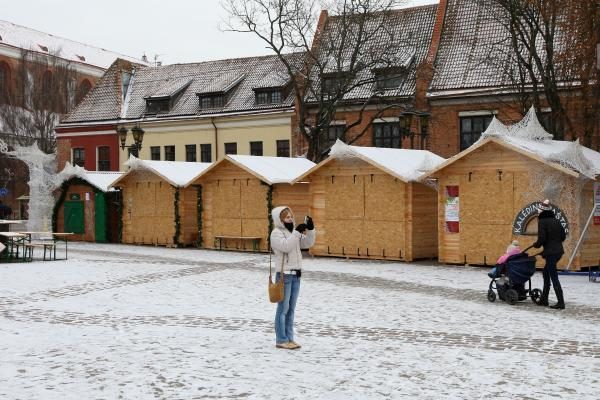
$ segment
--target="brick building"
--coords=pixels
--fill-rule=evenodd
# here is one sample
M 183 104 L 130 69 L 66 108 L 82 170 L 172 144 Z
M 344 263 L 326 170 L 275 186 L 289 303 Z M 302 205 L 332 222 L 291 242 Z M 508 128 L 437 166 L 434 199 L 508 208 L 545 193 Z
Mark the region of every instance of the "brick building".
M 117 57 L 133 59 L 110 51 L 52 35 L 5 21 L 0 20 L 0 138 L 11 147 L 16 144 L 27 145 L 40 140 L 40 146 L 48 151 L 52 151 L 52 143 L 46 148 L 45 144 L 54 140 L 54 125 L 58 120 L 58 115 L 67 111 L 81 101 L 104 73 L 108 67 Z M 19 202 L 18 198 L 27 200 L 28 191 L 28 172 L 26 166 L 19 161 L 8 159 L 0 155 L 0 200 L 12 208 L 14 218 L 27 217 L 23 201 Z

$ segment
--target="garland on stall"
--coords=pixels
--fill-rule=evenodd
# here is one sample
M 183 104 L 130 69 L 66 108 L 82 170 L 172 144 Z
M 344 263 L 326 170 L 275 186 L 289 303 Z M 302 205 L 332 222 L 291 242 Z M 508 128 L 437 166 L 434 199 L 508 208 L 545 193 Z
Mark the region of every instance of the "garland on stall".
M 273 208 L 273 186 L 268 184 L 267 197 L 266 196 L 267 204 L 268 226 L 268 236 L 267 240 L 270 250 L 270 235 L 274 227 L 273 221 L 272 217 L 271 212 Z
M 117 243 L 122 243 L 123 221 L 122 217 L 123 215 L 123 193 L 122 188 L 118 188 L 117 187 L 118 191 L 116 195 L 116 209 L 118 221 L 117 224 L 117 231 L 118 229 L 117 235 L 118 235 L 117 239 Z
M 197 247 L 202 247 L 203 240 L 202 231 L 203 224 L 202 220 L 203 216 L 202 193 L 202 185 L 194 185 L 197 190 L 197 220 L 198 234 L 198 238 L 196 243 Z
M 59 197 L 55 204 L 53 208 L 52 219 L 52 228 L 53 232 L 57 232 L 57 221 L 60 207 L 62 206 L 65 200 L 67 194 L 68 188 L 72 185 L 82 185 L 89 186 L 96 193 L 100 191 L 85 180 L 81 178 L 77 177 L 72 178 L 67 180 L 62 183 L 59 189 L 60 193 Z
M 182 247 L 182 246 L 179 240 L 181 228 L 180 219 L 179 207 L 180 191 L 179 187 L 176 187 L 175 192 L 174 200 L 175 228 L 175 233 L 173 239 L 174 244 L 178 247 Z

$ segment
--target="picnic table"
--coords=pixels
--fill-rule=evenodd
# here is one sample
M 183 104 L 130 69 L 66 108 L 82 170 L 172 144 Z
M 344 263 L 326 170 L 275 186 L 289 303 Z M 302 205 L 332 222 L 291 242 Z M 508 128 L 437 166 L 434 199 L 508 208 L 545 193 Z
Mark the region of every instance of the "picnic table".
M 31 256 L 32 258 L 33 248 L 38 247 L 45 249 L 43 259 L 46 260 L 46 252 L 49 251 L 50 253 L 49 259 L 57 260 L 56 253 L 57 242 L 62 241 L 65 243 L 65 261 L 68 257 L 68 236 L 75 234 L 70 232 L 25 231 L 19 233 L 25 236 L 28 243 L 24 245 L 29 249 L 30 258 Z M 35 236 L 39 237 L 35 241 L 31 239 Z
M 16 232 L 10 232 L 4 231 L 0 233 L 0 241 L 3 245 L 4 249 L 0 253 L 1 254 L 0 261 L 8 262 L 17 260 L 21 259 L 25 260 L 25 249 L 24 247 L 27 236 Z M 23 247 L 22 257 L 19 256 L 21 247 Z
M 10 231 L 10 225 L 14 225 L 23 223 L 25 221 L 21 220 L 10 220 L 0 219 L 0 231 L 7 232 L 5 231 Z

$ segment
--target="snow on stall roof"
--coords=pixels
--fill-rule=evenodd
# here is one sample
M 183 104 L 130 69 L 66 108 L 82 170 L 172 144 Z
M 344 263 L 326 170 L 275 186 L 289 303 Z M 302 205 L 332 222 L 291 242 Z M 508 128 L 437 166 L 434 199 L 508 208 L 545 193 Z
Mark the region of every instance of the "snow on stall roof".
M 600 153 L 579 144 L 578 140 L 572 142 L 553 140 L 552 135 L 543 128 L 538 119 L 534 108 L 532 107 L 522 120 L 512 125 L 505 125 L 494 117 L 488 128 L 484 131 L 476 144 L 491 137 L 497 138 L 509 144 L 536 155 L 548 162 L 557 164 L 580 173 L 591 179 L 600 174 Z
M 6 21 L 0 20 L 0 44 L 5 44 L 19 48 L 30 50 L 45 54 L 53 54 L 65 59 L 106 69 L 113 63 L 115 59 L 120 58 L 140 64 L 148 64 L 140 60 L 114 52 L 50 34 L 19 25 Z
M 297 178 L 305 173 L 316 165 L 316 164 L 309 160 L 304 158 L 297 158 L 277 157 L 261 156 L 239 155 L 228 155 L 227 157 L 235 162 L 254 172 L 265 179 L 267 183 L 271 184 L 280 183 L 291 183 Z
M 58 187 L 64 182 L 74 177 L 77 177 L 83 179 L 104 192 L 111 191 L 115 190 L 109 186 L 124 174 L 122 172 L 112 171 L 88 171 L 81 167 L 76 165 L 73 165 L 67 162 L 63 170 L 56 176 L 56 187 Z
M 330 157 L 340 159 L 351 157 L 357 157 L 377 165 L 384 168 L 406 182 L 417 181 L 421 176 L 443 163 L 445 159 L 427 150 L 398 149 L 356 146 L 348 145 L 338 139 L 331 149 Z
M 130 168 L 130 171 L 143 170 L 154 172 L 167 180 L 175 186 L 183 187 L 200 174 L 212 164 L 210 163 L 174 161 L 156 161 L 144 160 L 131 156 L 129 160 L 124 164 Z

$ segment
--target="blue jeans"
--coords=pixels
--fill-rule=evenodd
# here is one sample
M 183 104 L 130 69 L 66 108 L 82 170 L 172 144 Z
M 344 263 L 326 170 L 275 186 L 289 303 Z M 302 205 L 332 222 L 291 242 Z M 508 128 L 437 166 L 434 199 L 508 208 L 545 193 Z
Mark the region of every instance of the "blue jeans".
M 276 343 L 280 344 L 295 340 L 294 339 L 294 332 L 293 325 L 296 305 L 299 293 L 300 285 L 300 279 L 296 275 L 286 274 L 284 276 L 284 300 L 283 300 L 277 304 L 275 319 L 275 325 Z M 276 275 L 276 281 L 280 280 L 280 275 L 279 271 Z

